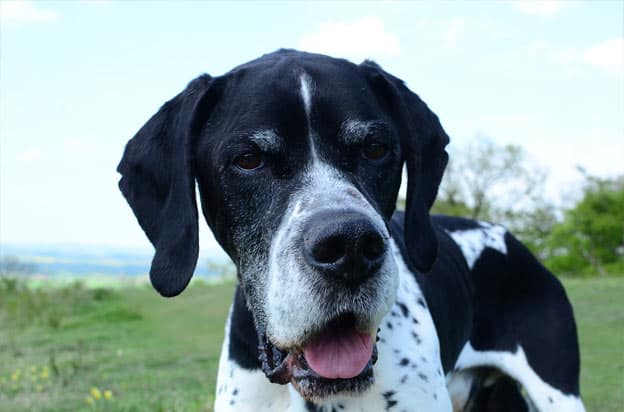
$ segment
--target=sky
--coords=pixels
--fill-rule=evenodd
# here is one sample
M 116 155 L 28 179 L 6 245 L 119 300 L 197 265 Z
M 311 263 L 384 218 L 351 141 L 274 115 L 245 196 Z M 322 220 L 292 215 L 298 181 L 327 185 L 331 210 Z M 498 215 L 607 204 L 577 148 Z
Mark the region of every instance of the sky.
M 549 170 L 548 189 L 552 196 L 580 185 L 577 164 L 596 176 L 611 176 L 624 173 L 624 1 L 455 2 L 335 2 L 65 1 L 0 1 L 0 244 L 15 243 L 112 245 L 133 248 L 150 248 L 149 244 L 117 187 L 119 176 L 115 171 L 125 144 L 159 107 L 199 74 L 221 75 L 235 66 L 282 47 L 301 49 L 346 58 L 358 63 L 369 57 L 403 80 L 437 113 L 457 149 L 483 134 L 500 144 L 520 144 L 537 164 Z M 204 254 L 223 256 L 203 223 L 199 240 Z

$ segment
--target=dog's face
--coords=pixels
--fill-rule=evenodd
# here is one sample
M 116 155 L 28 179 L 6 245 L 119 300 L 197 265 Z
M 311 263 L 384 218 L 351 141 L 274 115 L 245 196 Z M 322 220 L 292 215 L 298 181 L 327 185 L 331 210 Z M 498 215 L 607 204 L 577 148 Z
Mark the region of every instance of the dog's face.
M 157 290 L 168 297 L 180 293 L 190 279 L 197 257 L 197 215 L 193 182 L 198 183 L 203 213 L 216 238 L 237 265 L 239 278 L 261 342 L 263 369 L 272 382 L 291 383 L 309 400 L 344 391 L 359 391 L 372 383 L 376 329 L 394 301 L 398 282 L 396 265 L 389 250 L 390 233 L 387 224 L 393 212 L 403 165 L 407 160 L 408 190 L 405 240 L 414 266 L 426 272 L 434 261 L 437 245 L 428 215 L 446 160 L 444 149 L 447 139 L 434 114 L 398 80 L 370 62 L 357 66 L 346 61 L 291 51 L 280 51 L 250 62 L 218 78 L 200 77 L 156 114 L 129 143 L 119 168 L 123 176 L 120 186 L 156 250 L 150 275 Z

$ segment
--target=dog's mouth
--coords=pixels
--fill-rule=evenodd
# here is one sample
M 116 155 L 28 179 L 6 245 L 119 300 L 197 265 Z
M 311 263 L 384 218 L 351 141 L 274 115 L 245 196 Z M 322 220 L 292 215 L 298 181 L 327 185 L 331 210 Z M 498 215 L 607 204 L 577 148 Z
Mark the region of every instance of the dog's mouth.
M 358 331 L 356 327 L 356 319 L 354 314 L 345 314 L 335 318 L 300 346 L 287 349 L 277 348 L 264 333 L 259 333 L 260 343 L 259 350 L 263 371 L 271 382 L 285 384 L 290 382 L 306 400 L 315 400 L 342 392 L 359 392 L 368 388 L 373 382 L 373 365 L 377 359 L 376 338 L 369 333 Z

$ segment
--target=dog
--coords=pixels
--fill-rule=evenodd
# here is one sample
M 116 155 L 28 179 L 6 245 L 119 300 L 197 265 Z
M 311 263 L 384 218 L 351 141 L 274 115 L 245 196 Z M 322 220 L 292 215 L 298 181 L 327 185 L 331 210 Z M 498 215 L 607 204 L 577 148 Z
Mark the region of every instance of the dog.
M 436 115 L 401 81 L 370 60 L 357 65 L 345 60 L 291 50 L 279 50 L 242 65 L 219 77 L 201 75 L 159 110 L 128 143 L 118 169 L 122 176 L 119 186 L 155 250 L 149 276 L 155 289 L 166 298 L 180 294 L 189 283 L 198 258 L 198 213 L 195 188 L 197 184 L 203 214 L 216 239 L 236 265 L 238 282 L 227 322 L 218 371 L 215 411 L 585 411 L 579 392 L 579 351 L 573 311 L 561 284 L 514 236 L 498 225 L 455 217 L 429 215 L 448 157 L 444 147 L 450 142 Z M 406 212 L 394 210 L 404 167 L 407 172 Z

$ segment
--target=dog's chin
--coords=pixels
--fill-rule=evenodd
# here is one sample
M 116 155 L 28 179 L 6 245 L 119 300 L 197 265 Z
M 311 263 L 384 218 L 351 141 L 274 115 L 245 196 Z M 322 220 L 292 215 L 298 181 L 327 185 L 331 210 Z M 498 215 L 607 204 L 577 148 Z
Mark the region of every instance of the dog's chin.
M 365 391 L 374 383 L 373 366 L 377 359 L 377 351 L 376 342 L 370 342 L 375 338 L 355 330 L 355 317 L 349 313 L 334 319 L 299 345 L 289 348 L 282 349 L 273 344 L 266 334 L 259 334 L 260 342 L 259 351 L 263 371 L 271 382 L 282 384 L 291 383 L 304 399 L 311 401 L 319 401 L 335 395 L 344 394 L 355 394 Z M 331 351 L 331 346 L 322 341 L 327 340 L 342 343 L 345 339 L 359 348 L 354 365 L 340 366 L 346 361 L 336 360 L 336 352 L 332 357 L 328 354 L 328 359 L 323 359 L 323 351 L 328 346 Z M 354 356 L 346 352 L 345 357 Z M 338 365 L 331 363 L 335 360 Z M 315 365 L 316 371 L 310 364 Z

